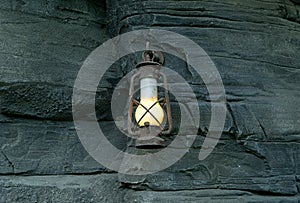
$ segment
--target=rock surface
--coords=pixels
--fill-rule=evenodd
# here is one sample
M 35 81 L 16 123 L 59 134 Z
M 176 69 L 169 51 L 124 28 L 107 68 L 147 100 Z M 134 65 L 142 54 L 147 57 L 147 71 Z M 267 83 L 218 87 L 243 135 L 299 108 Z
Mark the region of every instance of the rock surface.
M 0 176 L 0 202 L 273 202 L 300 202 L 300 84 L 300 2 L 296 0 L 258 1 L 254 0 L 206 1 L 184 1 L 112 0 L 107 2 L 94 0 L 66 1 L 0 0 Z M 203 161 L 198 161 L 198 155 L 209 125 L 211 111 L 209 95 L 202 80 L 188 64 L 170 55 L 166 55 L 166 66 L 178 72 L 189 82 L 197 97 L 200 110 L 200 127 L 197 139 L 188 153 L 178 162 L 166 170 L 147 176 L 133 177 L 115 173 L 98 164 L 85 150 L 79 140 L 72 122 L 71 101 L 74 81 L 83 62 L 91 51 L 111 37 L 133 30 L 149 27 L 170 30 L 190 38 L 200 45 L 208 54 L 216 65 L 222 77 L 226 92 L 227 102 L 227 116 L 223 134 L 219 143 L 211 155 Z M 136 150 L 131 146 L 127 146 L 128 139 L 115 127 L 110 110 L 110 100 L 115 84 L 140 60 L 138 55 L 131 55 L 122 59 L 109 69 L 99 85 L 96 100 L 97 115 L 101 126 L 111 142 L 120 149 Z M 181 118 L 174 99 L 172 111 L 175 123 Z M 181 95 L 188 98 L 183 89 Z

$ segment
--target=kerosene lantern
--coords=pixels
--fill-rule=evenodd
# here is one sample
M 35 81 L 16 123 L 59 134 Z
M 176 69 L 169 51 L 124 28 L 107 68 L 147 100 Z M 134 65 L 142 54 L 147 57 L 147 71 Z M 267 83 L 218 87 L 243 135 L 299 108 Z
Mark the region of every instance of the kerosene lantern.
M 142 55 L 142 62 L 136 66 L 136 73 L 132 76 L 130 84 L 129 97 L 128 128 L 128 133 L 136 139 L 135 146 L 139 148 L 157 148 L 165 146 L 164 141 L 161 137 L 161 135 L 167 135 L 171 133 L 172 127 L 172 121 L 170 109 L 170 104 L 167 85 L 167 77 L 160 70 L 164 62 L 164 57 L 161 51 L 149 50 L 149 43 L 147 43 L 146 49 Z M 163 97 L 159 98 L 158 90 L 163 89 Z M 138 80 L 139 88 L 135 88 L 135 84 Z M 160 89 L 158 85 L 162 83 L 164 85 Z M 138 96 L 137 92 L 139 92 L 139 99 Z

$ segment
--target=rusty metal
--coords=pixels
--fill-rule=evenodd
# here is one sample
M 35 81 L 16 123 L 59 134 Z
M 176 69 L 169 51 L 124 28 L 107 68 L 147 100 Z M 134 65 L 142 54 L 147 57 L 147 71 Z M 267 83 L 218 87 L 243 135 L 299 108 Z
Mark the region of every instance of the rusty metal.
M 169 135 L 171 133 L 173 125 L 172 127 L 172 121 L 171 112 L 169 96 L 167 84 L 167 78 L 165 74 L 161 73 L 159 74 L 163 77 L 164 85 L 164 89 L 165 103 L 166 107 L 167 121 L 168 125 L 169 125 L 167 130 L 161 132 L 161 134 L 165 135 Z
M 148 148 L 152 146 L 156 148 L 157 147 L 164 147 L 164 140 L 158 136 L 161 135 L 170 135 L 172 128 L 172 119 L 171 114 L 170 103 L 167 86 L 167 76 L 159 71 L 164 61 L 164 57 L 161 51 L 146 50 L 142 55 L 142 62 L 136 65 L 137 71 L 132 77 L 130 82 L 129 97 L 129 102 L 128 119 L 127 123 L 128 127 L 128 133 L 137 139 L 136 142 L 136 147 L 143 148 L 143 147 Z M 135 100 L 134 96 L 135 90 L 134 85 L 137 77 L 139 81 L 144 78 L 154 78 L 158 80 L 162 78 L 164 86 L 164 98 L 161 98 L 148 109 L 142 105 L 142 107 L 146 110 L 144 114 L 140 119 L 141 120 L 148 112 L 161 126 L 153 126 L 147 125 L 140 127 L 138 125 L 138 121 L 137 126 L 133 126 L 133 107 L 136 106 L 141 105 L 139 101 Z M 150 111 L 153 106 L 157 104 L 158 102 L 164 109 L 164 104 L 167 116 L 166 120 L 167 128 L 163 128 L 162 124 L 157 119 Z M 149 137 L 149 139 L 146 138 Z

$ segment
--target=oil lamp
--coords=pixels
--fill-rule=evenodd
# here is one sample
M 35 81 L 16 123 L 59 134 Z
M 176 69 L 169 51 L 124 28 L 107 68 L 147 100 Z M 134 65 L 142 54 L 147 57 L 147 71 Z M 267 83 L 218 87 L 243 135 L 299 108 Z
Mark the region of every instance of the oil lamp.
M 136 73 L 132 76 L 130 84 L 129 95 L 128 129 L 128 133 L 136 138 L 136 147 L 141 148 L 158 148 L 164 146 L 164 141 L 159 135 L 167 135 L 171 133 L 172 127 L 172 122 L 170 108 L 170 104 L 167 86 L 167 80 L 166 75 L 159 71 L 164 63 L 164 57 L 161 51 L 149 50 L 149 43 L 147 43 L 146 49 L 142 55 L 142 62 L 136 66 Z M 158 88 L 158 84 L 163 82 L 163 90 L 164 96 L 159 99 Z M 136 81 L 138 81 L 139 89 L 135 88 Z M 139 99 L 137 96 L 137 92 L 139 92 Z

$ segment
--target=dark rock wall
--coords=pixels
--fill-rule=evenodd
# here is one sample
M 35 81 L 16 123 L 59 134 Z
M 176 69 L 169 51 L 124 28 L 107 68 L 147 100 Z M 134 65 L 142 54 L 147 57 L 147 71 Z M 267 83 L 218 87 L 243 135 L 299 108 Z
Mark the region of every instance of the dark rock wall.
M 300 106 L 300 2 L 287 0 L 263 1 L 250 0 L 212 1 L 184 1 L 112 0 L 108 2 L 92 0 L 51 1 L 45 0 L 0 0 L 0 7 L 0 176 L 0 202 L 273 202 L 300 202 Z M 210 116 L 208 95 L 204 85 L 199 81 L 199 77 L 185 64 L 166 61 L 166 66 L 181 73 L 188 81 L 197 95 L 201 113 L 201 127 L 198 138 L 189 153 L 177 163 L 164 171 L 144 177 L 138 177 L 134 182 L 131 177 L 119 175 L 102 167 L 87 154 L 78 139 L 72 122 L 71 105 L 72 88 L 78 71 L 83 61 L 92 50 L 111 37 L 121 33 L 148 27 L 170 30 L 188 37 L 198 43 L 209 55 L 216 65 L 222 77 L 226 90 L 228 114 L 222 138 L 213 153 L 206 159 L 200 162 L 197 157 L 208 127 Z M 123 143 L 127 141 L 118 137 L 119 132 L 114 128 L 108 107 L 113 84 L 131 68 L 127 60 L 120 68 L 114 66 L 106 75 L 116 79 L 99 87 L 98 99 L 101 110 L 99 120 L 113 143 Z

